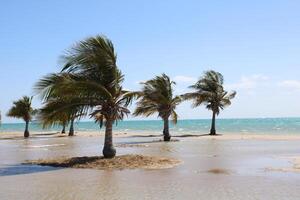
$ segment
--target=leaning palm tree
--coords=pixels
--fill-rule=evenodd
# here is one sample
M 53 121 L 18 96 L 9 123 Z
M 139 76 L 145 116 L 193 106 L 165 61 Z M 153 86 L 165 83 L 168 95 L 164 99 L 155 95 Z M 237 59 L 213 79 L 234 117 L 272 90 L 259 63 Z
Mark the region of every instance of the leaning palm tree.
M 68 125 L 69 121 L 69 117 L 67 113 L 66 112 L 62 112 L 58 114 L 53 115 L 52 112 L 51 108 L 47 107 L 49 106 L 44 106 L 41 110 L 40 108 L 37 118 L 42 124 L 43 128 L 47 128 L 59 125 L 62 126 L 62 130 L 61 133 L 64 134 L 66 133 L 66 126 Z
M 32 107 L 31 108 L 32 98 L 33 97 L 23 96 L 23 98 L 17 101 L 14 101 L 13 104 L 14 104 L 12 108 L 8 111 L 7 116 L 11 117 L 20 118 L 24 120 L 26 124 L 25 127 L 24 136 L 25 138 L 29 137 L 29 123 L 31 120 L 34 113 L 34 111 Z
M 100 125 L 100 127 L 105 126 L 105 135 L 103 152 L 104 158 L 113 158 L 117 152 L 113 146 L 112 133 L 113 124 L 119 120 L 121 120 L 130 112 L 127 108 L 132 99 L 130 92 L 123 90 L 122 85 L 124 78 L 116 63 L 116 56 L 112 42 L 104 36 L 96 36 L 87 39 L 78 43 L 65 54 L 62 59 L 63 63 L 63 67 L 61 72 L 57 74 L 51 74 L 45 77 L 37 83 L 36 88 L 46 100 L 55 92 L 58 98 L 55 98 L 52 103 L 56 108 L 52 113 L 58 113 L 63 110 L 73 108 L 77 110 L 77 114 L 83 114 L 90 113 L 90 117 L 94 118 Z M 54 82 L 58 80 L 59 84 Z
M 231 105 L 231 99 L 235 98 L 236 93 L 235 91 L 229 92 L 225 91 L 223 87 L 223 83 L 224 81 L 223 77 L 221 73 L 210 70 L 204 73 L 203 77 L 198 80 L 194 85 L 190 86 L 191 90 L 192 89 L 196 91 L 182 95 L 185 100 L 193 100 L 193 108 L 202 105 L 200 104 L 205 104 L 207 109 L 212 110 L 212 122 L 211 126 L 210 135 L 216 135 L 216 131 L 215 124 L 216 115 L 219 115 L 220 111 L 224 109 L 227 106 Z
M 172 86 L 176 82 L 171 81 L 169 77 L 165 74 L 160 75 L 162 76 L 157 76 L 154 78 L 143 83 L 142 82 L 143 87 L 141 92 L 137 92 L 138 99 L 141 99 L 137 103 L 137 107 L 134 112 L 133 115 L 137 116 L 142 115 L 147 117 L 155 113 L 158 113 L 158 116 L 161 117 L 164 123 L 164 127 L 163 131 L 164 141 L 170 141 L 171 137 L 169 131 L 169 117 L 171 116 L 173 123 L 176 124 L 177 122 L 177 114 L 175 111 L 177 105 L 181 102 L 181 97 L 173 95 L 173 90 Z
M 44 128 L 53 126 L 57 125 L 61 125 L 63 128 L 61 132 L 65 134 L 65 129 L 68 124 L 70 124 L 69 132 L 68 136 L 74 136 L 74 123 L 75 119 L 81 116 L 76 114 L 78 112 L 76 107 L 62 107 L 64 102 L 65 102 L 64 98 L 59 97 L 65 95 L 59 90 L 54 88 L 58 88 L 64 81 L 68 81 L 69 74 L 65 74 L 61 73 L 60 75 L 56 74 L 51 74 L 46 77 L 37 84 L 41 84 L 37 88 L 41 87 L 43 88 L 48 86 L 48 91 L 47 89 L 43 91 L 42 96 L 44 104 L 40 111 L 38 119 L 42 122 Z M 58 105 L 57 102 L 61 102 Z

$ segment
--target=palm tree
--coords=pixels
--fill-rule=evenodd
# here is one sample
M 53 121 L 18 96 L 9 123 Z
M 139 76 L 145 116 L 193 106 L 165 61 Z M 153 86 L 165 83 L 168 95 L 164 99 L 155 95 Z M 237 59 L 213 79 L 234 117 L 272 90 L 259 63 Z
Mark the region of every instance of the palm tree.
M 43 90 L 42 94 L 42 98 L 44 105 L 42 109 L 40 109 L 39 118 L 43 125 L 43 129 L 50 126 L 59 125 L 63 126 L 62 133 L 65 133 L 65 129 L 68 124 L 70 124 L 69 132 L 68 136 L 74 136 L 74 122 L 76 118 L 80 117 L 80 115 L 77 115 L 78 111 L 76 107 L 65 107 L 62 103 L 67 103 L 64 98 L 61 98 L 61 96 L 64 96 L 62 90 L 57 89 L 62 85 L 64 81 L 68 81 L 70 75 L 65 73 L 58 74 L 51 74 L 47 76 L 43 79 L 37 84 L 37 89 L 39 92 L 39 88 L 44 88 L 48 87 L 48 89 Z
M 74 123 L 75 119 L 76 118 L 72 117 L 71 116 L 70 125 L 68 136 L 74 136 Z
M 24 136 L 25 138 L 29 137 L 29 132 L 28 127 L 29 129 L 29 123 L 31 120 L 34 113 L 34 111 L 32 107 L 31 108 L 32 98 L 33 97 L 23 96 L 23 98 L 13 102 L 13 107 L 8 111 L 7 116 L 11 117 L 20 118 L 24 120 L 26 124 L 25 127 Z
M 65 134 L 66 131 L 65 131 L 67 124 L 68 126 L 69 121 L 69 117 L 66 112 L 62 112 L 59 114 L 52 115 L 52 110 L 50 109 L 46 106 L 43 107 L 43 108 L 39 110 L 38 117 L 37 117 L 39 121 L 41 121 L 43 128 L 46 128 L 58 125 L 62 126 L 62 130 L 61 133 L 64 134 Z
M 56 98 L 51 102 L 56 108 L 52 113 L 58 113 L 65 109 L 76 109 L 78 114 L 83 114 L 90 113 L 90 117 L 94 118 L 100 125 L 100 127 L 105 126 L 105 136 L 103 154 L 105 158 L 113 158 L 117 152 L 113 146 L 112 133 L 113 124 L 119 120 L 121 120 L 130 112 L 127 108 L 132 99 L 130 92 L 123 90 L 122 85 L 124 78 L 116 63 L 117 59 L 112 42 L 104 36 L 99 36 L 91 37 L 78 43 L 65 54 L 62 59 L 64 65 L 62 69 L 61 73 L 48 75 L 37 83 L 36 88 L 42 95 L 45 99 L 49 98 L 53 92 L 57 94 L 58 98 Z M 59 84 L 54 82 L 58 80 Z
M 223 77 L 221 73 L 211 70 L 205 72 L 202 78 L 201 78 L 193 85 L 189 87 L 196 91 L 184 94 L 183 97 L 186 100 L 193 100 L 193 108 L 202 105 L 200 104 L 205 104 L 207 109 L 212 110 L 212 121 L 211 126 L 210 135 L 216 135 L 216 131 L 215 124 L 216 115 L 219 115 L 220 111 L 224 109 L 227 106 L 231 105 L 231 99 L 235 98 L 236 93 L 235 91 L 229 92 L 225 91 L 223 87 L 223 83 L 224 81 Z
M 157 112 L 159 117 L 161 117 L 164 123 L 163 136 L 164 134 L 164 141 L 170 141 L 171 137 L 169 131 L 169 117 L 171 116 L 175 125 L 177 122 L 177 114 L 175 111 L 176 106 L 181 102 L 181 97 L 173 95 L 173 90 L 172 86 L 176 83 L 171 81 L 169 77 L 165 74 L 160 75 L 162 76 L 157 76 L 154 78 L 143 83 L 142 82 L 143 87 L 141 92 L 137 92 L 138 99 L 141 99 L 137 103 L 137 107 L 134 112 L 133 115 L 137 116 L 142 115 L 147 117 Z

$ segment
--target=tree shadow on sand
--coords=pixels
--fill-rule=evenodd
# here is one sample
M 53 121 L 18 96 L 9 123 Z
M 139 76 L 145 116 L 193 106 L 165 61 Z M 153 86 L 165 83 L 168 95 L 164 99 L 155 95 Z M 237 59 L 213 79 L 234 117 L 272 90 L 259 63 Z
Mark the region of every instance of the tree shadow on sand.
M 211 135 L 209 134 L 184 134 L 182 135 L 175 135 L 171 137 L 175 138 L 173 137 L 177 138 L 192 137 L 196 137 L 211 136 L 222 136 L 222 134 Z M 148 135 L 133 135 L 128 137 L 139 137 L 146 138 L 157 137 L 161 137 L 164 135 L 155 135 L 152 134 Z
M 178 142 L 181 140 L 177 139 L 172 139 L 169 141 L 167 141 L 167 142 L 161 139 L 157 139 L 159 140 L 141 141 L 136 141 L 122 142 L 118 142 L 117 145 L 125 145 L 123 146 L 130 145 L 128 146 L 133 145 L 148 144 L 155 143 L 164 143 L 166 144 L 172 142 Z M 213 136 L 209 134 L 185 134 L 183 135 L 175 135 L 171 137 L 174 138 L 183 138 L 196 137 Z M 164 135 L 133 135 L 128 137 L 135 138 L 154 138 L 161 137 Z M 222 136 L 222 134 L 215 134 L 217 135 L 212 135 L 215 136 Z
M 176 135 L 172 137 L 180 137 L 178 138 L 183 137 L 181 138 L 188 137 L 196 137 L 211 136 L 222 136 L 222 134 L 217 134 L 213 135 L 207 134 L 186 134 L 182 135 Z
M 103 160 L 104 158 L 105 157 L 95 156 L 90 157 L 84 156 L 82 157 L 74 157 L 69 159 L 63 160 L 65 159 L 60 160 L 56 160 L 45 162 L 35 161 L 31 163 L 33 164 L 37 164 L 43 166 L 60 167 L 65 167 L 63 168 L 69 167 L 73 167 L 76 165 L 86 164 L 94 162 L 98 160 Z
M 178 142 L 181 140 L 176 139 L 172 139 L 169 141 L 167 141 L 167 142 L 161 139 L 157 140 L 143 141 L 137 141 L 121 142 L 117 142 L 116 145 L 132 145 L 145 144 L 160 143 L 165 143 L 165 144 L 174 142 Z
M 172 138 L 178 138 L 193 137 L 197 137 L 212 136 L 222 136 L 222 134 L 217 134 L 213 135 L 207 134 L 185 134 L 181 135 L 173 135 Z M 128 138 L 148 138 L 157 137 L 161 137 L 164 135 L 130 135 L 132 136 L 128 136 Z

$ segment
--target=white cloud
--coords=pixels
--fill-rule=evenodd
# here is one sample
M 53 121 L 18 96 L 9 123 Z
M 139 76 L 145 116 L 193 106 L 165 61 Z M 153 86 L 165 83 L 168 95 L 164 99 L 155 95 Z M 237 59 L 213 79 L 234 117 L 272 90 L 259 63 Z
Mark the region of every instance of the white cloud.
M 265 84 L 268 79 L 269 81 L 269 77 L 261 74 L 255 74 L 257 75 L 246 76 L 242 76 L 239 82 L 231 84 L 226 84 L 225 87 L 227 88 L 236 90 L 241 89 L 249 90 L 250 89 L 254 89 L 261 85 Z
M 146 80 L 138 80 L 140 81 L 136 81 L 135 84 L 141 85 L 139 84 L 146 82 Z
M 197 79 L 193 77 L 188 76 L 179 75 L 177 76 L 176 76 L 172 79 L 176 82 L 181 83 L 193 83 L 197 81 Z
M 278 86 L 279 84 L 279 86 L 293 89 L 300 89 L 300 81 L 298 80 L 287 80 L 279 82 Z

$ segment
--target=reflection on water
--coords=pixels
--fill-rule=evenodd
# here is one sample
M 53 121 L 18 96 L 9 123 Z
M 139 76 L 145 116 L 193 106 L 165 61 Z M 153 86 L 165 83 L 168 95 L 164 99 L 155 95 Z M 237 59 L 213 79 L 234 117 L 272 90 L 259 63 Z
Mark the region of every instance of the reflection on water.
M 157 142 L 155 138 L 115 138 L 118 154 L 138 153 L 148 155 L 165 156 L 183 160 L 183 164 L 171 169 L 155 170 L 103 170 L 55 168 L 30 165 L 20 165 L 26 160 L 44 159 L 62 156 L 72 157 L 77 156 L 90 156 L 101 155 L 103 138 L 99 137 L 69 137 L 56 138 L 19 140 L 0 140 L 0 186 L 0 199 L 73 199 L 187 199 L 272 199 L 299 199 L 300 193 L 300 173 L 265 172 L 265 167 L 287 167 L 289 163 L 276 158 L 294 155 L 300 155 L 299 141 L 222 140 L 189 138 L 180 138 L 180 142 Z M 124 145 L 119 144 L 141 144 L 146 142 L 146 146 Z

